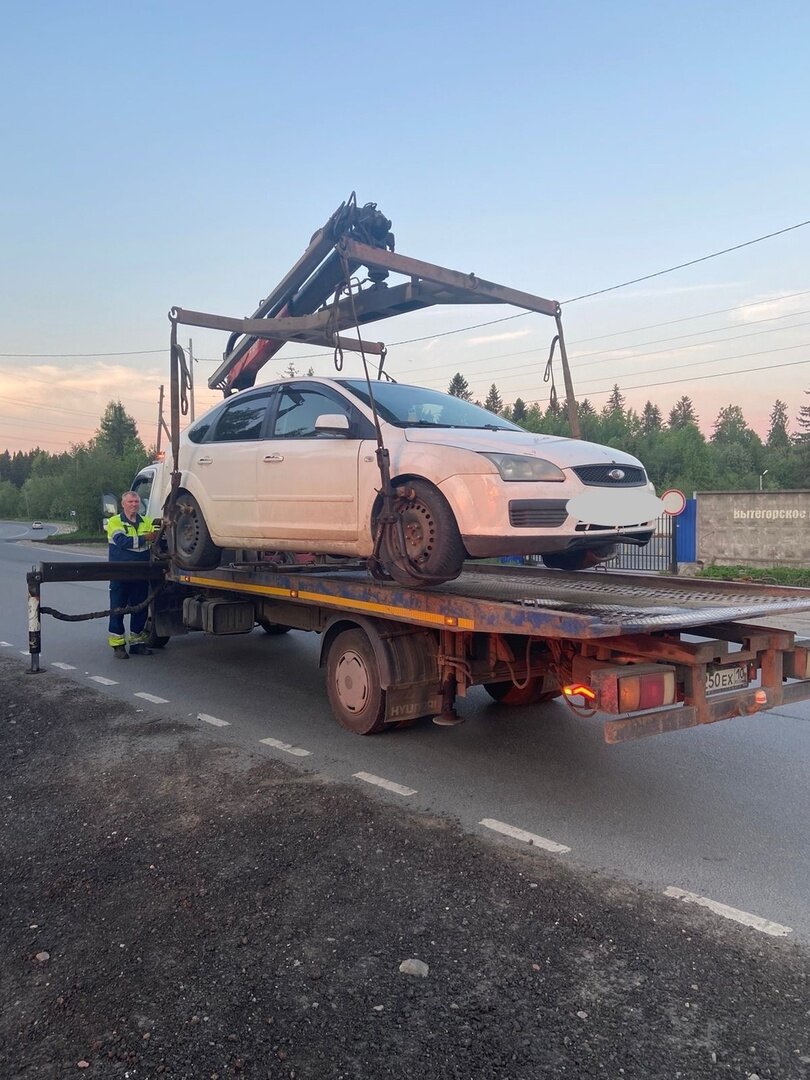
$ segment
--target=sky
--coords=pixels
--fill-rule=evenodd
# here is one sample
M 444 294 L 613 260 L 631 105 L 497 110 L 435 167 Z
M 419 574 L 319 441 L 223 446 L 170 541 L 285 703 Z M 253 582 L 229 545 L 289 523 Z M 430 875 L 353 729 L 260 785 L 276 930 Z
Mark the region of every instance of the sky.
M 810 224 L 672 273 L 586 299 L 575 299 L 810 220 L 809 64 L 810 6 L 803 2 L 714 2 L 442 2 L 352 6 L 331 4 L 48 2 L 6 0 L 0 49 L 3 155 L 0 186 L 0 449 L 62 451 L 93 436 L 107 402 L 118 399 L 136 420 L 145 445 L 156 441 L 160 386 L 169 383 L 167 311 L 174 305 L 239 317 L 249 315 L 303 253 L 311 235 L 352 191 L 391 217 L 398 252 L 561 301 L 575 392 L 601 408 L 615 382 L 639 412 L 649 397 L 666 414 L 682 394 L 690 395 L 707 435 L 721 407 L 736 403 L 763 437 L 777 397 L 794 419 L 810 387 Z M 494 382 L 504 403 L 549 401 L 542 375 L 555 324 L 537 313 L 481 327 L 516 310 L 479 306 L 430 309 L 373 325 L 364 335 L 390 347 L 386 366 L 397 379 L 445 390 L 458 370 L 481 401 Z M 221 399 L 205 385 L 225 349 L 225 334 L 180 330 L 193 343 L 196 414 Z M 331 352 L 289 344 L 261 370 L 259 383 L 279 377 L 289 363 L 324 376 L 335 374 Z M 359 373 L 358 359 L 347 357 L 345 374 Z

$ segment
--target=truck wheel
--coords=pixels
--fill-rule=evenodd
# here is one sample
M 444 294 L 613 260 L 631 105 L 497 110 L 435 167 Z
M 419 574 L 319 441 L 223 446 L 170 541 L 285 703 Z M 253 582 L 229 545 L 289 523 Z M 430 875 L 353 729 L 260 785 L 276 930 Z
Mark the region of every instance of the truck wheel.
M 175 555 L 179 564 L 187 569 L 210 569 L 219 565 L 222 550 L 213 543 L 201 510 L 195 498 L 187 492 L 182 492 L 178 498 L 173 522 Z
M 272 622 L 266 619 L 260 618 L 257 623 L 267 635 L 280 635 L 285 634 L 291 630 L 291 627 Z
M 333 713 L 341 726 L 355 734 L 368 735 L 381 731 L 384 727 L 385 701 L 385 691 L 381 688 L 376 656 L 366 634 L 361 629 L 349 629 L 338 634 L 329 646 L 326 669 L 327 693 Z
M 396 538 L 393 533 L 393 526 L 386 527 L 381 543 L 381 556 L 386 570 L 397 583 L 407 587 L 422 587 L 439 584 L 459 577 L 465 556 L 465 550 L 452 509 L 442 494 L 427 481 L 414 480 L 405 485 L 410 491 L 409 496 L 400 502 L 404 536 L 408 559 L 404 559 L 399 552 Z M 415 563 L 418 573 L 410 568 L 410 563 Z
M 525 687 L 518 688 L 513 682 L 495 682 L 483 684 L 486 691 L 496 702 L 511 706 L 517 706 L 541 703 L 550 701 L 560 696 L 561 690 L 544 690 L 545 676 L 532 677 Z

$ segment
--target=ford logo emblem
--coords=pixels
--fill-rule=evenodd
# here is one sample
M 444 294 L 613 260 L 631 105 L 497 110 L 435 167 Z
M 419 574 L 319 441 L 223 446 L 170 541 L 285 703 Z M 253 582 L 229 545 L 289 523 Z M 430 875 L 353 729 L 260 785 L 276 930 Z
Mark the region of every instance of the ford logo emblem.
M 622 481 L 625 477 L 625 472 L 621 469 L 616 468 L 609 471 L 608 476 L 611 480 L 617 481 Z

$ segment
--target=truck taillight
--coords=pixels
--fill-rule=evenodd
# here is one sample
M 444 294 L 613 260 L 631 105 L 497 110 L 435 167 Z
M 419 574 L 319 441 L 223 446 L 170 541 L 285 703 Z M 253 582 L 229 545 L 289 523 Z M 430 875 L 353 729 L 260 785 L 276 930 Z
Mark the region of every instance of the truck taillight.
M 630 712 L 653 708 L 674 703 L 676 699 L 675 671 L 663 671 L 665 672 L 624 676 L 618 679 L 618 700 L 619 712 Z

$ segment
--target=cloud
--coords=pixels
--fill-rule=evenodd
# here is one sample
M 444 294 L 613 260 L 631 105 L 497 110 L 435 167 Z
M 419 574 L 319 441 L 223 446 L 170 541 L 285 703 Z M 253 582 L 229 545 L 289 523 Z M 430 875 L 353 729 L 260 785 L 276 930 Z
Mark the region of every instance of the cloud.
M 781 317 L 806 310 L 808 299 L 807 295 L 783 294 L 764 298 L 760 301 L 752 301 L 742 310 L 738 313 L 737 317 L 741 323 Z
M 470 346 L 481 344 L 489 344 L 495 342 L 519 339 L 527 337 L 532 331 L 528 328 L 523 330 L 507 331 L 474 337 L 465 339 L 464 344 Z

